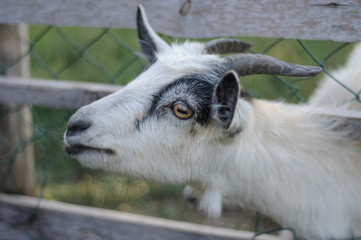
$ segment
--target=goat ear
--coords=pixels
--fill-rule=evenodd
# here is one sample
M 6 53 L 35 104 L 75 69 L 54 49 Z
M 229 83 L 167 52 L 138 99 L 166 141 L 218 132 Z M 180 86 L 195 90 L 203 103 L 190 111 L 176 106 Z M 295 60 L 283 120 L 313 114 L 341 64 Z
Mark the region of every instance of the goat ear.
M 157 34 L 152 28 L 148 22 L 145 12 L 145 11 L 142 5 L 138 5 L 137 18 L 137 23 L 138 37 L 141 48 L 147 60 L 151 62 L 155 60 L 156 56 L 156 52 L 157 53 L 164 51 L 167 47 L 168 49 L 169 45 L 157 35 Z
M 215 89 L 213 103 L 214 103 L 213 116 L 214 120 L 220 124 L 224 129 L 228 129 L 230 126 L 233 119 L 237 103 L 240 93 L 239 79 L 238 78 L 237 73 L 233 71 L 230 71 L 225 74 L 217 85 Z

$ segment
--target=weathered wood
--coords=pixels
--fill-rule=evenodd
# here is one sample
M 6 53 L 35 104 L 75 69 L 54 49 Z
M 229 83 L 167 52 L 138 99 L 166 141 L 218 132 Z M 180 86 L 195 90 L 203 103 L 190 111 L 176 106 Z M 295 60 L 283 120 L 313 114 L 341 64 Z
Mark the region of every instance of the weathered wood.
M 203 37 L 234 36 L 252 36 L 265 37 L 344 41 L 361 41 L 361 4 L 359 0 L 295 0 L 291 1 L 277 0 L 270 1 L 258 0 L 239 1 L 235 0 L 169 0 L 165 1 L 149 0 L 130 1 L 126 0 L 65 0 L 61 1 L 55 0 L 0 0 L 0 22 L 7 23 L 15 23 L 24 22 L 34 24 L 41 24 L 75 26 L 109 27 L 124 28 L 135 28 L 135 15 L 137 3 L 143 3 L 152 25 L 157 31 L 174 36 L 198 38 Z
M 22 196 L 13 196 L 0 194 L 0 230 L 4 229 L 1 233 L 7 233 L 7 239 L 27 239 L 20 233 L 24 230 L 23 225 L 32 212 L 39 205 L 28 226 L 30 233 L 40 239 L 116 239 L 129 240 L 133 239 L 142 240 L 156 239 L 159 240 L 166 239 L 181 240 L 185 239 L 200 240 L 211 240 L 250 239 L 254 233 L 248 232 L 183 222 L 169 220 L 115 211 L 81 206 L 40 199 Z M 256 238 L 259 240 L 275 240 L 280 238 L 266 234 Z
M 32 115 L 30 110 L 27 106 L 0 105 L 0 111 L 2 114 L 0 120 L 0 135 L 1 139 L 0 148 L 0 191 L 10 192 L 14 193 L 30 195 L 33 193 L 35 180 L 34 171 L 34 156 L 32 144 L 25 143 L 32 137 Z M 16 64 L 12 63 L 27 50 L 28 45 L 25 45 L 10 32 L 5 25 L 0 25 L 0 65 L 7 76 L 15 76 L 24 77 L 24 80 L 30 77 L 29 62 L 29 58 L 26 57 Z M 27 38 L 28 33 L 26 25 L 15 25 L 14 27 L 22 37 Z M 10 109 L 15 109 L 19 109 L 15 112 L 5 113 Z
M 21 78 L 11 77 L 0 77 L 0 103 L 7 104 L 29 104 L 49 107 L 77 109 L 82 106 L 90 103 L 116 91 L 121 89 L 121 86 L 102 84 L 94 84 L 78 82 L 60 81 L 48 80 L 32 79 L 29 81 Z M 361 140 L 361 111 L 330 108 L 328 109 L 324 109 L 319 113 L 341 119 L 342 123 L 341 128 L 346 128 L 351 129 L 352 136 L 351 137 L 356 140 Z M 289 105 L 290 108 L 296 108 L 301 107 L 298 105 Z
M 339 124 L 338 129 L 343 130 L 348 130 L 350 138 L 356 140 L 361 141 L 361 111 L 352 110 L 340 109 L 323 109 L 323 110 L 322 114 L 325 115 L 334 117 L 340 121 L 340 126 Z
M 122 88 L 120 86 L 101 84 L 94 84 L 77 82 L 63 81 L 48 80 L 32 79 L 25 82 L 23 78 L 9 77 L 0 77 L 0 103 L 23 104 L 29 104 L 49 107 L 77 109 L 82 106 L 90 103 L 118 90 Z
M 360 141 L 361 141 L 361 111 L 357 110 L 351 110 L 339 108 L 325 107 L 326 108 L 321 108 L 315 111 L 315 113 L 317 113 L 321 115 L 333 118 L 338 123 L 336 129 L 334 130 L 338 130 L 347 131 L 348 133 L 348 138 L 353 140 Z M 303 107 L 302 105 L 294 104 L 289 104 L 287 105 L 289 109 L 296 110 Z

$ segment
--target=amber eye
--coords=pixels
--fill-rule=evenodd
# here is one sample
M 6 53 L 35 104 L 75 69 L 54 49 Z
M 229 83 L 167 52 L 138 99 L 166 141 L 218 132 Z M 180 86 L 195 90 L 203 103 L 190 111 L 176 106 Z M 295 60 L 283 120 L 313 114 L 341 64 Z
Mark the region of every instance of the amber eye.
M 176 117 L 180 118 L 181 119 L 188 119 L 192 117 L 194 113 L 194 111 L 185 103 L 181 101 L 180 101 L 173 103 L 173 111 Z

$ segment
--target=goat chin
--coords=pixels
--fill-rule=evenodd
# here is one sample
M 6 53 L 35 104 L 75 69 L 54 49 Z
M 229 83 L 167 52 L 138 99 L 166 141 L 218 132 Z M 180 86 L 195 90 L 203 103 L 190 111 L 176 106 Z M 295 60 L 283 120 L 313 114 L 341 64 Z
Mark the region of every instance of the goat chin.
M 212 53 L 232 53 L 235 49 L 234 44 L 238 45 L 236 51 L 248 46 L 235 40 L 213 42 L 209 45 L 189 42 L 169 45 L 158 36 L 146 20 L 144 8 L 138 7 L 138 30 L 141 47 L 150 64 L 138 77 L 119 91 L 80 109 L 70 119 L 65 138 L 66 152 L 85 166 L 103 169 L 155 181 L 171 183 L 191 183 L 195 185 L 201 209 L 214 217 L 221 216 L 222 202 L 241 202 L 258 210 L 283 225 L 293 228 L 299 236 L 312 239 L 317 239 L 361 237 L 361 142 L 352 137 L 352 130 L 346 127 L 343 118 L 324 115 L 324 108 L 334 107 L 361 110 L 361 103 L 352 100 L 354 96 L 328 78 L 324 79 L 308 104 L 293 106 L 285 103 L 253 99 L 244 92 L 238 77 L 253 74 L 272 74 L 290 76 L 311 76 L 320 72 L 321 68 L 287 63 L 265 55 L 240 54 L 224 57 Z M 357 92 L 361 90 L 361 47 L 358 46 L 343 69 L 336 72 L 335 76 L 347 86 Z M 226 42 L 234 47 L 222 46 Z

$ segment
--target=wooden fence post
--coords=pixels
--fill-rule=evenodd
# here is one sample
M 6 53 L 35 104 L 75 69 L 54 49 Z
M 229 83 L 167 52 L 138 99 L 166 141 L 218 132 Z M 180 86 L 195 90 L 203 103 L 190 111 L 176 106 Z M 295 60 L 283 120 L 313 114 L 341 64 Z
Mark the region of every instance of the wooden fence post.
M 26 145 L 23 144 L 32 137 L 32 115 L 30 110 L 27 106 L 13 105 L 0 105 L 0 191 L 19 194 L 32 195 L 34 190 L 35 177 L 34 176 L 34 156 L 32 144 Z M 29 57 L 24 58 L 14 65 L 15 60 L 26 52 L 28 48 L 27 44 L 23 42 L 12 32 L 8 26 L 0 24 L 0 61 L 1 73 L 7 76 L 14 76 L 30 78 L 30 72 Z M 11 28 L 17 32 L 23 38 L 28 39 L 28 29 L 26 25 L 11 25 Z M 15 111 L 8 111 L 18 109 Z

